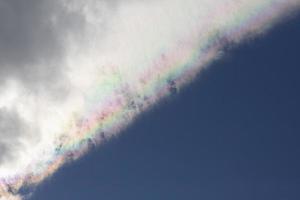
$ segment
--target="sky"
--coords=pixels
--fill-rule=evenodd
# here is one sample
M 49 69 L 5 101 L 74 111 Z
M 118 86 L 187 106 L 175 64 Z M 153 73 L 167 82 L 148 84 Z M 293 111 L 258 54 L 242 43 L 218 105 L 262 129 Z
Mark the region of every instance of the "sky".
M 0 6 L 0 128 L 0 200 L 71 199 L 184 199 L 299 199 L 300 175 L 298 171 L 300 163 L 297 158 L 300 152 L 298 145 L 300 128 L 298 122 L 299 104 L 299 61 L 298 57 L 300 22 L 298 11 L 300 2 L 296 0 L 282 0 L 249 1 L 221 0 L 213 2 L 206 0 L 167 0 L 150 2 L 133 0 L 115 1 L 30 0 L 25 2 L 16 0 L 1 0 Z

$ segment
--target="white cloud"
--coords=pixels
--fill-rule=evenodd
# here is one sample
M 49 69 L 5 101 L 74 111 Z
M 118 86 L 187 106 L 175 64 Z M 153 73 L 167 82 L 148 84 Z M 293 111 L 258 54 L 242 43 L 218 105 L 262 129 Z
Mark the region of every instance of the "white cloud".
M 31 0 L 24 2 L 12 0 L 0 1 L 0 40 L 0 79 L 3 83 L 0 89 L 0 199 L 19 199 L 18 190 L 26 184 L 35 184 L 50 176 L 63 164 L 70 159 L 75 159 L 87 151 L 90 143 L 100 143 L 103 138 L 108 138 L 118 133 L 141 112 L 147 109 L 159 100 L 190 81 L 203 68 L 210 62 L 217 58 L 222 50 L 222 46 L 228 43 L 237 43 L 250 35 L 262 33 L 287 12 L 299 7 L 300 2 L 296 0 L 255 0 L 251 1 L 245 0 L 183 0 L 141 1 L 132 0 L 122 1 L 102 1 L 90 0 L 86 1 L 64 0 L 51 1 L 47 0 Z

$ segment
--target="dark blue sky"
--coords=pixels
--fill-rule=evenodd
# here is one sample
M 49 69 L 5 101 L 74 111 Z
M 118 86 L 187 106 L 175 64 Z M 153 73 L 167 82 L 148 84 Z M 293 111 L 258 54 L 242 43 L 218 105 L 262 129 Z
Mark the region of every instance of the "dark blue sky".
M 161 103 L 152 110 L 142 116 L 119 137 L 96 149 L 80 160 L 70 165 L 64 167 L 50 179 L 38 187 L 31 200 L 76 200 L 91 199 L 114 200 L 146 200 L 161 199 L 180 200 L 184 199 L 197 200 L 300 200 L 300 194 L 300 134 L 300 78 L 300 16 L 278 26 L 266 35 L 257 39 L 248 41 L 239 47 L 234 49 L 223 59 L 214 64 L 199 76 L 197 80 L 179 93 Z

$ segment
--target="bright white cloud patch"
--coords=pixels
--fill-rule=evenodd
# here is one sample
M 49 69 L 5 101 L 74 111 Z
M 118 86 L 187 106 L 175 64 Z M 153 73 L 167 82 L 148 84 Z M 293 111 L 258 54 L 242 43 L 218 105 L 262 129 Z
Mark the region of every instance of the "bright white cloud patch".
M 236 43 L 249 36 L 262 33 L 277 21 L 300 6 L 299 0 L 179 0 L 144 1 L 131 0 L 123 1 L 105 1 L 89 0 L 85 1 L 65 0 L 31 0 L 25 1 L 5 0 L 0 2 L 0 79 L 2 83 L 0 87 L 0 200 L 23 199 L 18 193 L 20 187 L 37 184 L 54 173 L 59 167 L 68 161 L 76 159 L 86 152 L 91 144 L 98 144 L 118 133 L 136 117 L 162 98 L 176 91 L 189 82 L 209 63 L 220 56 L 224 45 Z

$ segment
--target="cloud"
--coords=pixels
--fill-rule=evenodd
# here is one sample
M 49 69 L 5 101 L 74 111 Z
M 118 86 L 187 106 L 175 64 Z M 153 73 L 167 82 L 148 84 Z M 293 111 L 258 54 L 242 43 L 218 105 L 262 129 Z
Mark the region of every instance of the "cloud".
M 13 0 L 0 0 L 0 81 L 3 82 L 9 79 L 16 79 L 31 87 L 38 84 L 45 84 L 49 86 L 51 82 L 58 81 L 63 70 L 62 66 L 65 54 L 65 47 L 67 36 L 76 33 L 84 28 L 84 19 L 81 14 L 66 9 L 61 1 L 37 0 L 29 0 L 25 1 Z
M 36 185 L 53 174 L 65 163 L 76 159 L 83 155 L 93 146 L 105 141 L 119 133 L 141 113 L 149 109 L 166 96 L 178 93 L 180 89 L 194 79 L 201 70 L 220 56 L 228 44 L 236 44 L 248 37 L 262 33 L 293 9 L 299 8 L 300 2 L 296 0 L 252 0 L 222 0 L 218 1 L 204 0 L 176 0 L 146 1 L 128 0 L 124 1 L 92 0 L 79 1 L 73 0 L 0 0 L 0 96 L 0 200 L 22 199 L 18 192 L 22 187 Z
M 19 137 L 27 134 L 26 132 L 28 131 L 25 124 L 15 111 L 9 111 L 5 109 L 0 109 L 0 165 L 4 162 L 9 160 L 13 160 L 16 155 L 14 155 L 14 154 L 18 148 L 22 148 L 22 146 L 18 140 Z

